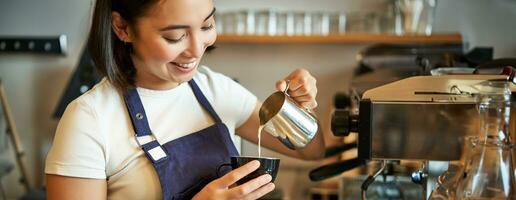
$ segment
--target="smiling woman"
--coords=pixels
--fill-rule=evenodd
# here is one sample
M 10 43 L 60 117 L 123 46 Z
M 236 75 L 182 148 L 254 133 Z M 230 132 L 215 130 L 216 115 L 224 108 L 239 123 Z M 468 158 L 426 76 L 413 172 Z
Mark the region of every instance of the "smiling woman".
M 90 35 L 90 52 L 97 68 L 105 78 L 89 91 L 69 104 L 59 123 L 53 144 L 46 161 L 48 199 L 233 199 L 237 198 L 256 199 L 273 190 L 274 186 L 269 175 L 262 175 L 236 187 L 232 184 L 259 168 L 259 162 L 252 162 L 235 169 L 218 172 L 217 167 L 239 154 L 233 142 L 236 135 L 257 143 L 258 111 L 261 104 L 252 93 L 228 77 L 199 64 L 204 53 L 216 40 L 214 14 L 215 10 L 212 0 L 171 0 L 147 1 L 97 0 Z M 317 91 L 314 78 L 305 70 L 298 69 L 286 77 L 290 82 L 289 93 L 299 104 L 309 108 L 316 107 L 315 96 Z M 318 135 L 305 150 L 291 151 L 270 135 L 262 136 L 262 145 L 284 154 L 300 158 L 311 159 L 322 157 L 323 149 L 322 134 Z M 283 79 L 277 82 L 277 89 L 283 91 L 286 84 Z
M 178 1 L 158 1 L 155 6 L 141 5 L 139 13 L 129 9 L 133 5 L 124 5 L 114 6 L 118 3 L 113 3 L 113 11 L 109 17 L 112 22 L 112 30 L 108 29 L 111 34 L 104 34 L 96 36 L 92 35 L 92 44 L 109 45 L 111 39 L 114 47 L 119 51 L 112 51 L 120 54 L 114 56 L 115 66 L 109 64 L 109 57 L 104 58 L 104 51 L 108 49 L 93 47 L 92 54 L 97 63 L 105 63 L 105 67 L 99 66 L 102 72 L 107 71 L 106 75 L 115 74 L 116 70 L 123 72 L 127 71 L 126 76 L 113 77 L 113 80 L 130 79 L 113 83 L 122 90 L 137 84 L 153 89 L 170 89 L 192 78 L 195 70 L 206 48 L 215 42 L 216 36 L 214 29 L 215 23 L 213 16 L 215 9 L 209 0 L 188 2 Z M 105 31 L 103 27 L 98 27 L 98 31 Z M 121 1 L 117 4 L 132 4 Z M 103 18 L 93 20 L 108 20 Z M 201 8 L 205 12 L 198 12 Z M 116 66 L 117 69 L 109 69 Z M 92 27 L 94 32 L 96 27 Z M 133 59 L 128 60 L 129 56 Z M 128 56 L 130 52 L 134 53 Z

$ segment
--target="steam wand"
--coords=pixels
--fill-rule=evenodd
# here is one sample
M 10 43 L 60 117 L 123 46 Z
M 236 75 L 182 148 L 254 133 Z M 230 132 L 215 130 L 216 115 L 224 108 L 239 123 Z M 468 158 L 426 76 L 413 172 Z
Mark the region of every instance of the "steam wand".
M 376 177 L 383 172 L 386 166 L 386 160 L 382 160 L 380 169 L 372 175 L 369 175 L 363 183 L 362 182 L 361 189 L 361 194 L 362 200 L 366 200 L 366 192 L 370 184 L 374 182 Z

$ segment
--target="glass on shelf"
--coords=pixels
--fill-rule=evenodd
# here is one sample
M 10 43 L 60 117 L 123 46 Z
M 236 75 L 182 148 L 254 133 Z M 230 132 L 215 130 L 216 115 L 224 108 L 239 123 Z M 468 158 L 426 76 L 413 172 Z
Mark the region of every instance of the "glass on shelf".
M 294 18 L 295 14 L 292 12 L 287 12 L 286 15 L 286 35 L 291 36 L 296 35 L 295 16 Z
M 304 17 L 304 24 L 303 29 L 304 27 L 303 35 L 307 36 L 308 35 L 312 35 L 312 15 L 309 13 L 305 12 L 303 13 Z
M 401 22 L 402 24 L 401 18 L 397 19 L 396 10 L 395 6 L 392 4 L 388 4 L 386 10 L 384 10 L 378 13 L 378 28 L 380 33 L 385 34 L 392 34 L 401 35 L 403 32 Z
M 402 29 L 397 32 L 404 34 L 422 34 L 431 35 L 432 31 L 432 26 L 434 22 L 435 11 L 437 2 L 436 0 L 396 0 L 395 5 L 396 9 L 395 10 L 397 18 L 402 20 Z
M 256 18 L 256 12 L 253 10 L 247 10 L 242 12 L 245 20 L 245 34 L 250 35 L 252 35 L 256 34 L 255 26 Z
M 277 24 L 278 20 L 277 19 L 277 15 L 276 11 L 270 10 L 264 10 L 262 11 L 256 12 L 255 33 L 257 35 L 277 35 Z
M 342 12 L 338 13 L 330 13 L 329 16 L 329 34 L 333 35 L 338 34 L 345 34 L 346 32 L 346 14 Z
M 368 12 L 357 12 L 353 13 L 318 11 L 278 11 L 273 9 L 263 10 L 239 10 L 227 12 L 216 13 L 215 19 L 217 26 L 217 33 L 221 34 L 236 35 L 266 35 L 273 36 L 277 35 L 298 36 L 321 35 L 321 36 L 351 33 L 372 33 L 377 34 L 384 33 L 401 35 L 407 33 L 411 33 L 415 22 L 417 23 L 418 31 L 422 31 L 428 34 L 431 32 L 431 23 L 433 19 L 435 0 L 394 0 L 384 11 Z M 413 13 L 421 13 L 420 16 Z
M 351 13 L 347 15 L 346 30 L 346 32 L 351 33 L 380 33 L 380 30 L 378 17 L 378 13 L 372 12 L 354 12 L 356 13 Z
M 255 30 L 254 23 L 255 19 L 255 15 L 254 11 L 248 10 L 244 10 L 240 11 L 234 11 L 222 13 L 217 13 L 215 18 L 218 28 L 217 32 L 219 33 L 241 35 L 254 34 Z
M 276 15 L 276 35 L 288 35 L 290 34 L 287 34 L 288 27 L 287 26 L 288 16 L 287 12 L 277 12 Z M 289 32 L 291 33 L 290 35 L 292 35 L 293 31 Z
M 311 33 L 311 17 L 310 15 L 305 13 L 306 12 L 295 12 L 293 15 L 293 27 L 294 31 L 293 35 L 310 35 Z
M 236 25 L 235 27 L 236 19 L 235 14 L 232 12 L 226 12 L 224 13 L 216 13 L 215 19 L 216 21 L 218 32 L 217 30 L 218 33 L 229 34 L 235 34 L 236 32 Z
M 316 35 L 329 35 L 329 15 L 328 13 L 320 12 L 314 12 L 311 14 L 312 18 L 311 16 L 312 27 L 311 34 Z

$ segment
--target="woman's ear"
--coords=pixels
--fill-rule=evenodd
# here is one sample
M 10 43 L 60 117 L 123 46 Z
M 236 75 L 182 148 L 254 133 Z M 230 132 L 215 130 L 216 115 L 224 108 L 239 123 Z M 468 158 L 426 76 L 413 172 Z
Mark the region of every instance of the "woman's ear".
M 114 11 L 112 13 L 112 28 L 115 33 L 120 40 L 127 43 L 132 42 L 132 40 L 130 28 L 126 20 L 122 18 L 122 17 L 118 12 Z

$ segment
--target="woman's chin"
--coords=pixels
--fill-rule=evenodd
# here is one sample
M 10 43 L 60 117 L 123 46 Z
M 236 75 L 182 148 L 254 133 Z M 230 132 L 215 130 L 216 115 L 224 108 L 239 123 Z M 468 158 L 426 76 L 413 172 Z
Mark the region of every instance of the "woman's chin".
M 172 78 L 175 82 L 181 83 L 190 81 L 194 76 L 197 72 L 197 71 L 198 70 L 194 69 L 187 73 L 174 73 L 170 74 Z

